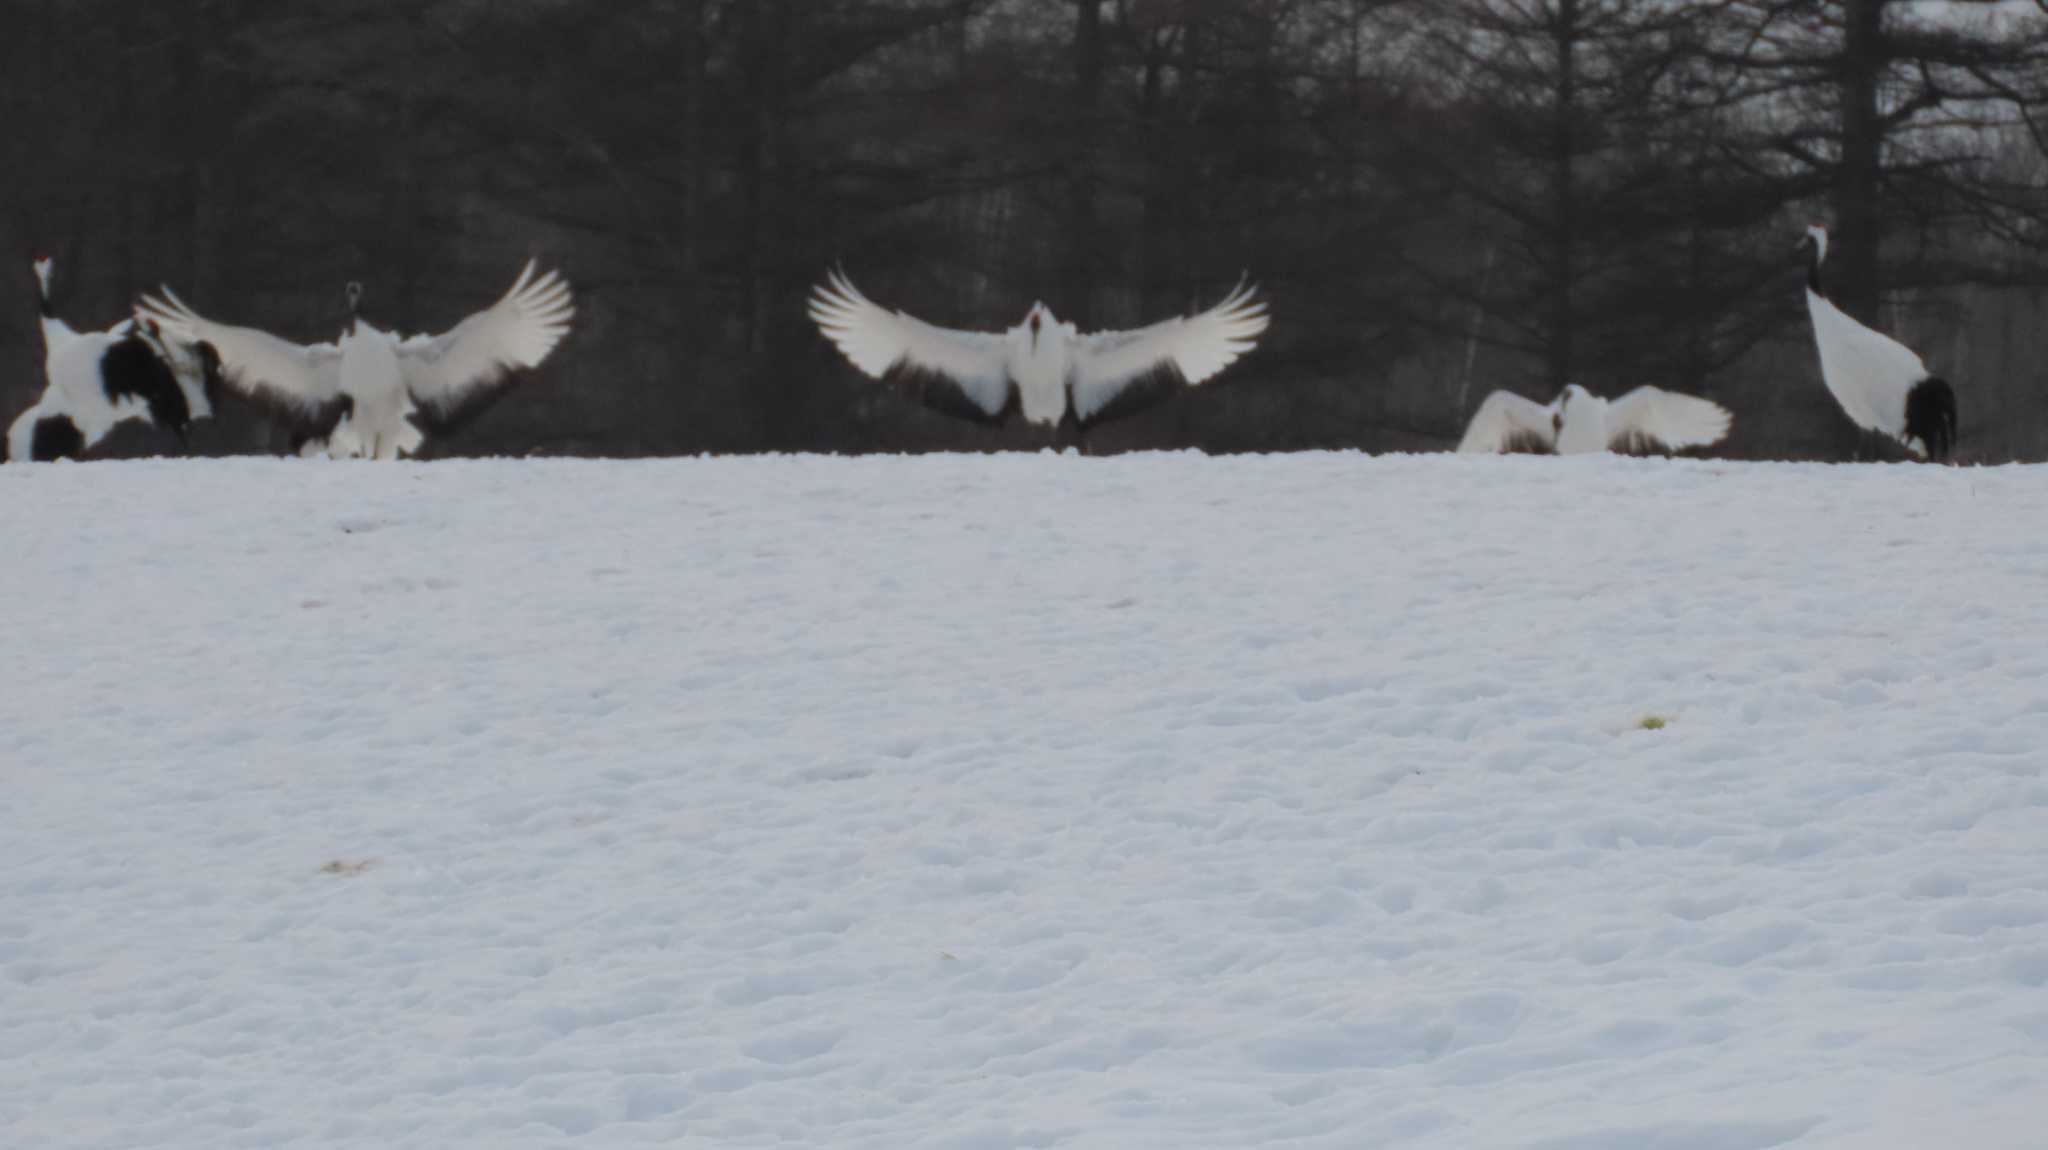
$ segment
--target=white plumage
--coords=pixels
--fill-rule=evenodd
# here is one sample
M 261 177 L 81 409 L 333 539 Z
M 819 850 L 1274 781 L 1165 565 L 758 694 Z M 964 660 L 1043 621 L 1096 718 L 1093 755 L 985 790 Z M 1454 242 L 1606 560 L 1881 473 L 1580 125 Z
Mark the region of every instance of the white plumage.
M 1054 427 L 1070 417 L 1081 425 L 1116 413 L 1111 408 L 1140 380 L 1160 372 L 1179 384 L 1193 386 L 1212 378 L 1254 347 L 1269 323 L 1265 302 L 1254 299 L 1254 289 L 1242 283 L 1217 305 L 1193 316 L 1174 318 L 1134 331 L 1081 334 L 1074 324 L 1060 322 L 1042 302 L 1034 305 L 1021 324 L 1002 333 L 968 332 L 934 326 L 900 311 L 886 310 L 863 295 L 844 274 L 835 270 L 811 298 L 809 316 L 855 367 L 875 380 L 906 372 L 941 382 L 937 395 L 926 388 L 925 400 L 953 414 L 999 422 L 1014 410 L 1028 423 Z
M 45 342 L 45 388 L 36 402 L 9 425 L 4 459 L 15 461 L 42 461 L 83 456 L 123 422 L 137 421 L 161 426 L 184 438 L 192 421 L 212 415 L 210 385 L 217 383 L 210 351 L 164 333 L 155 325 L 125 320 L 103 331 L 80 333 L 56 316 L 51 298 L 52 260 L 35 260 L 42 334 Z
M 1800 248 L 1810 260 L 1806 297 L 1824 383 L 1848 417 L 1860 427 L 1892 437 L 1922 458 L 1946 459 L 1954 444 L 1956 417 L 1953 390 L 1947 382 L 1931 374 L 1919 355 L 1899 342 L 1856 321 L 1824 295 L 1821 282 L 1821 268 L 1827 255 L 1828 233 L 1820 226 L 1809 226 Z
M 1542 404 L 1501 389 L 1489 394 L 1473 417 L 1457 449 L 1460 453 L 1497 453 L 1528 445 L 1559 454 L 1576 454 L 1623 450 L 1645 444 L 1668 450 L 1709 446 L 1725 438 L 1733 419 L 1728 410 L 1710 401 L 1644 384 L 1610 402 L 1571 383 L 1550 404 Z
M 538 276 L 530 260 L 511 289 L 493 306 L 468 317 L 444 334 L 404 338 L 369 325 L 359 317 L 360 287 L 349 284 L 350 321 L 336 342 L 302 346 L 256 329 L 226 325 L 202 318 L 167 287 L 138 303 L 136 315 L 186 337 L 207 342 L 218 350 L 224 380 L 241 392 L 277 404 L 302 419 L 335 419 L 323 439 L 312 440 L 304 453 L 323 452 L 331 456 L 389 459 L 415 453 L 425 439 L 417 418 L 443 420 L 480 390 L 504 381 L 513 370 L 536 368 L 565 336 L 575 313 L 568 284 L 553 270 Z

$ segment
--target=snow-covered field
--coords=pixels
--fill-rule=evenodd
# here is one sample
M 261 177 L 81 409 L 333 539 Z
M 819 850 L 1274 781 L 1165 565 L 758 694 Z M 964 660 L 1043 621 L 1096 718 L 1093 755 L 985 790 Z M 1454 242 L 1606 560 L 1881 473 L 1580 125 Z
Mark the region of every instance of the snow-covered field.
M 1040 456 L 357 465 L 248 460 L 0 468 L 0 787 L 0 1147 L 57 1148 L 725 1146 L 1696 1150 L 2029 1150 L 2048 1140 L 2048 469 L 1755 465 L 1592 458 Z

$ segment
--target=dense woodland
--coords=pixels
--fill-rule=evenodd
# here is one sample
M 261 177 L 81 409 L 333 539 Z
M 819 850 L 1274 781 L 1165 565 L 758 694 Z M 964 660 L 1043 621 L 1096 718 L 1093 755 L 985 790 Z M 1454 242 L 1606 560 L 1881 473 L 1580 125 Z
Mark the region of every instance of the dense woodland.
M 1966 461 L 2048 457 L 2048 0 L 75 0 L 0 0 L 0 90 L 6 98 L 0 250 L 21 253 L 0 294 L 0 420 L 29 405 L 42 383 L 29 252 L 59 258 L 58 307 L 76 326 L 105 326 L 161 281 L 209 314 L 310 342 L 338 332 L 345 280 L 366 283 L 366 315 L 388 328 L 437 330 L 498 296 L 530 254 L 563 268 L 580 295 L 577 329 L 551 361 L 434 449 L 445 454 L 924 450 L 1038 446 L 1041 436 L 950 421 L 856 375 L 805 320 L 806 290 L 838 262 L 877 300 L 956 327 L 1008 327 L 1037 299 L 1085 326 L 1130 326 L 1212 302 L 1248 272 L 1272 298 L 1276 322 L 1255 354 L 1209 385 L 1092 435 L 1089 448 L 1443 450 L 1488 390 L 1505 386 L 1545 400 L 1572 379 L 1609 393 L 1648 381 L 1714 396 L 1737 414 L 1724 454 L 1838 459 L 1899 454 L 1856 433 L 1820 385 L 1793 247 L 1809 219 L 1834 227 L 1831 285 L 1850 312 L 1903 336 L 1958 387 Z M 253 419 L 226 419 L 194 437 L 203 452 L 278 447 L 275 433 Z

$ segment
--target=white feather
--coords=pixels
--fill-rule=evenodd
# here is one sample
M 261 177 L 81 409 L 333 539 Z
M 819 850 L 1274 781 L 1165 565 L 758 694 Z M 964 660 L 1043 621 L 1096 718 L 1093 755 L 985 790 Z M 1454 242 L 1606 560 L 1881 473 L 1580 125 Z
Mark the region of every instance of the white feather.
M 1914 390 L 1931 378 L 1923 359 L 1903 344 L 1855 320 L 1816 288 L 1829 246 L 1826 229 L 1813 225 L 1806 229 L 1811 271 L 1806 296 L 1824 383 L 1850 420 L 1860 427 L 1892 437 L 1924 459 L 1929 455 L 1929 444 L 1908 431 L 1908 410 Z M 1953 432 L 1952 424 L 1938 439 L 1940 450 L 1947 452 Z
M 1044 304 L 1034 304 L 1024 322 L 1000 334 L 940 328 L 902 312 L 886 310 L 863 295 L 844 274 L 835 270 L 813 295 L 808 312 L 823 333 L 857 369 L 875 380 L 907 367 L 950 379 L 975 408 L 993 419 L 1005 411 L 1014 398 L 1024 421 L 1051 427 L 1071 413 L 1083 423 L 1096 415 L 1136 380 L 1154 371 L 1172 369 L 1189 386 L 1209 380 L 1250 350 L 1269 323 L 1264 302 L 1253 300 L 1253 289 L 1242 285 L 1215 307 L 1191 317 L 1174 318 L 1136 331 L 1081 334 L 1073 324 L 1060 322 Z
M 1558 403 L 1541 404 L 1513 392 L 1497 390 L 1487 396 L 1473 416 L 1456 450 L 1460 453 L 1499 453 L 1505 450 L 1518 438 L 1532 437 L 1547 449 L 1555 449 L 1557 435 L 1556 422 Z
M 1711 446 L 1726 438 L 1732 423 L 1732 414 L 1720 405 L 1697 396 L 1667 391 L 1645 384 L 1611 401 L 1598 400 L 1604 408 L 1604 435 L 1609 448 L 1625 448 L 1634 437 L 1643 437 L 1671 450 Z M 1572 413 L 1567 410 L 1567 425 L 1572 421 Z
M 473 314 L 442 335 L 412 337 L 396 345 L 396 360 L 408 393 L 419 405 L 446 410 L 481 388 L 500 382 L 511 372 L 538 367 L 568 333 L 575 311 L 569 285 L 553 270 L 535 278 L 536 264 L 530 260 L 510 290 L 493 307 Z
M 111 400 L 107 393 L 106 357 L 118 346 L 134 339 L 169 370 L 185 401 L 187 419 L 211 417 L 203 362 L 190 344 L 148 326 L 138 330 L 133 320 L 125 319 L 102 331 L 80 333 L 56 317 L 47 314 L 41 318 L 45 344 L 45 388 L 34 404 L 11 423 L 6 440 L 6 460 L 25 461 L 31 458 L 36 424 L 45 418 L 64 418 L 78 431 L 81 448 L 89 450 L 120 424 L 132 420 L 156 422 L 148 402 L 130 393 Z M 53 265 L 47 258 L 34 261 L 43 312 L 48 312 Z
M 1516 438 L 1526 437 L 1559 454 L 1582 454 L 1624 449 L 1644 440 L 1667 451 L 1709 446 L 1726 437 L 1733 420 L 1728 410 L 1708 400 L 1644 384 L 1611 402 L 1571 383 L 1547 406 L 1503 390 L 1490 394 L 1473 417 L 1457 450 L 1464 453 L 1496 453 L 1507 449 Z
M 19 415 L 9 428 L 7 460 L 21 463 L 31 460 L 35 425 L 44 418 L 67 418 L 78 431 L 82 447 L 88 450 L 127 420 L 151 421 L 148 405 L 134 396 L 123 396 L 118 402 L 107 398 L 100 365 L 108 350 L 127 336 L 110 331 L 86 333 L 55 345 L 46 357 L 47 386 L 34 405 Z
M 1243 282 L 1217 305 L 1193 316 L 1170 319 L 1136 331 L 1096 333 L 1082 337 L 1073 360 L 1071 383 L 1076 416 L 1085 422 L 1114 399 L 1131 382 L 1147 374 L 1171 366 L 1188 386 L 1198 385 L 1215 376 L 1252 349 L 1270 323 L 1265 302 L 1254 299 L 1254 288 Z
M 1856 321 L 1824 296 L 1808 288 L 1807 301 L 1825 384 L 1851 420 L 1863 428 L 1899 438 L 1904 436 L 1908 392 L 1930 374 L 1921 358 L 1901 343 Z
M 554 271 L 538 276 L 530 260 L 505 296 L 490 308 L 467 317 L 447 333 L 403 339 L 356 319 L 335 343 L 300 345 L 255 329 L 221 324 L 202 318 L 167 288 L 137 304 L 137 317 L 156 322 L 184 337 L 211 343 L 220 357 L 224 381 L 248 394 L 279 402 L 303 415 L 317 414 L 345 396 L 353 408 L 326 436 L 322 447 L 331 457 L 389 459 L 416 453 L 424 438 L 411 416 L 424 406 L 444 412 L 481 388 L 501 382 L 514 370 L 536 367 L 548 357 L 567 332 L 574 313 L 569 285 Z
M 203 318 L 165 285 L 158 296 L 145 296 L 136 304 L 136 319 L 156 323 L 165 331 L 189 342 L 211 344 L 220 359 L 223 382 L 243 393 L 280 404 L 301 414 L 313 414 L 342 395 L 341 348 L 335 343 L 299 345 L 257 329 L 224 324 Z
M 18 415 L 10 425 L 7 436 L 5 460 L 9 462 L 28 462 L 31 457 L 34 425 L 42 416 L 44 411 L 40 400 Z
M 883 309 L 859 291 L 840 270 L 831 271 L 828 284 L 817 287 L 810 304 L 809 316 L 857 369 L 878 381 L 902 365 L 950 378 L 977 408 L 993 418 L 1006 407 L 1010 393 L 1008 338 L 1004 335 L 956 330 L 935 326 L 902 312 Z

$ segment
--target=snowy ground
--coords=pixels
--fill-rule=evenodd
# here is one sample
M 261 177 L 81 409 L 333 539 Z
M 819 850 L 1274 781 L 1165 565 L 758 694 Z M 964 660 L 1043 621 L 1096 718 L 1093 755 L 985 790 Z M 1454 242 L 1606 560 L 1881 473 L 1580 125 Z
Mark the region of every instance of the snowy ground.
M 249 461 L 0 467 L 7 622 L 0 645 L 0 1146 L 15 1148 L 731 1146 L 1687 1150 L 2029 1150 L 2048 1138 L 2048 469 L 1786 466 L 1611 459 L 1039 456 L 360 465 Z

